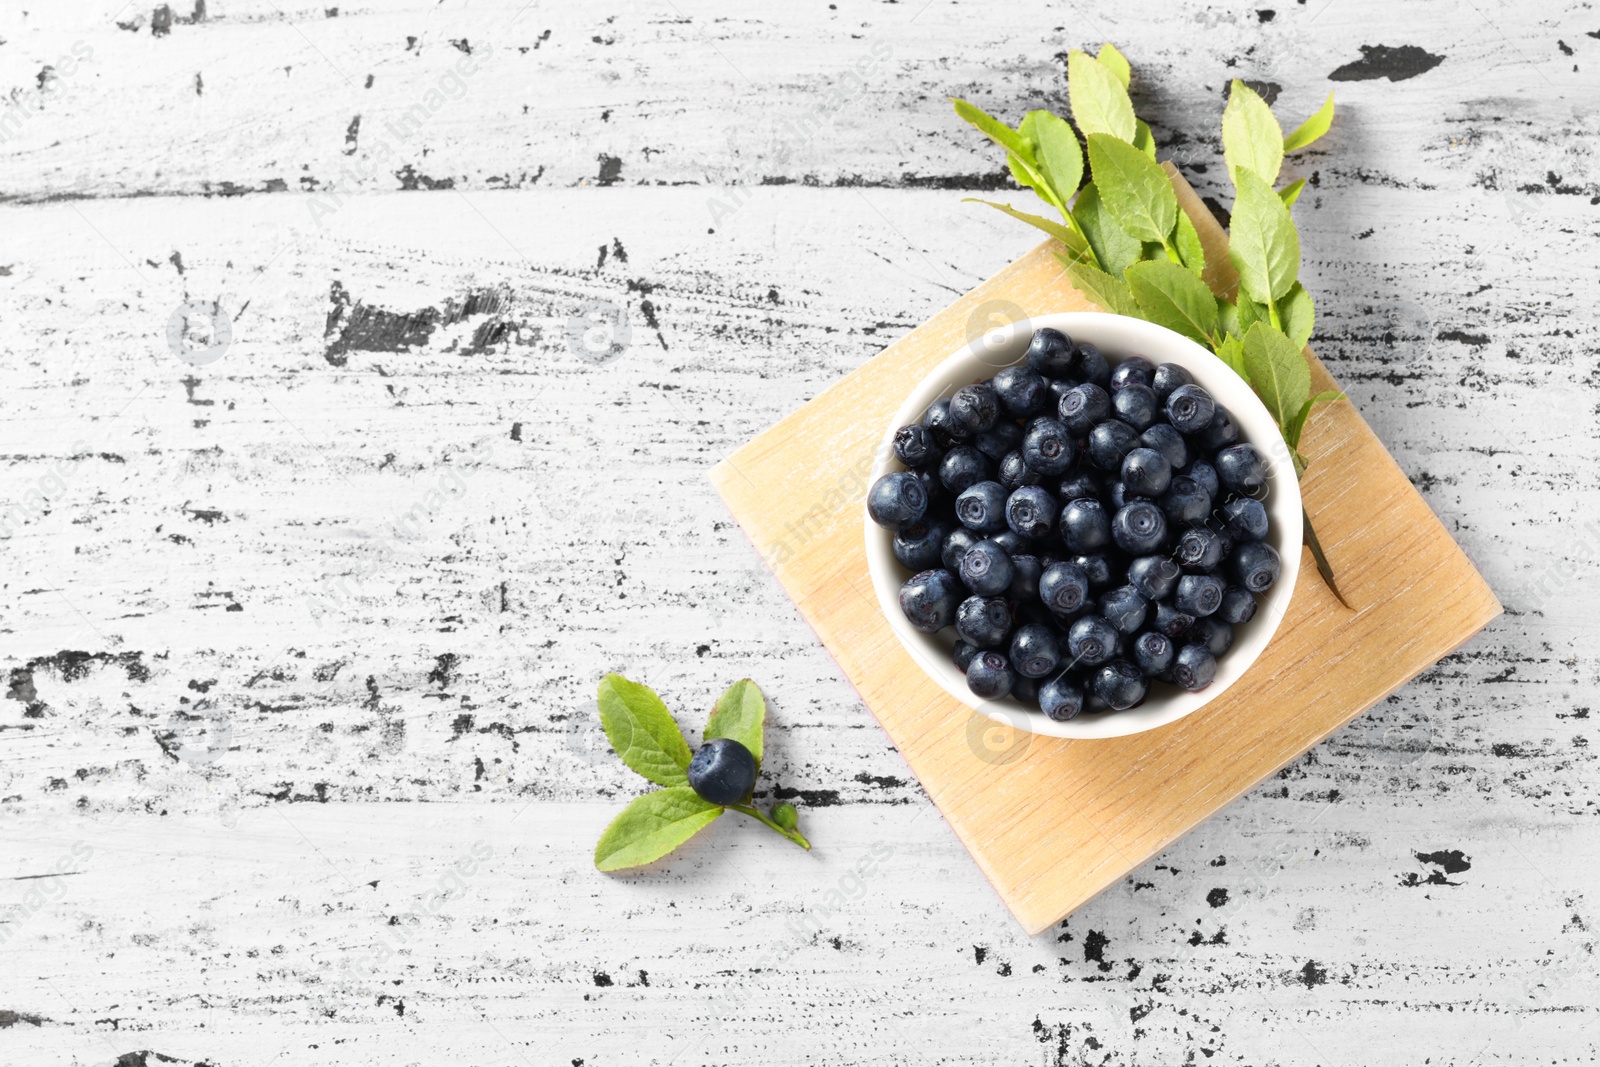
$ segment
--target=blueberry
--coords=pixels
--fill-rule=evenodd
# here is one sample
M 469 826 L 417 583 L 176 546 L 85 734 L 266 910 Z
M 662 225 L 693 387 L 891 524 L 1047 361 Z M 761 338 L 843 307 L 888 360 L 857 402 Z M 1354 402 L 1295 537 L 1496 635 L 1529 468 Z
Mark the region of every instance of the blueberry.
M 1257 609 L 1257 603 L 1254 595 L 1248 590 L 1239 586 L 1231 586 L 1226 589 L 1220 606 L 1214 617 L 1224 622 L 1235 625 L 1247 622 L 1253 617 Z
M 1012 418 L 1030 418 L 1044 412 L 1052 397 L 1045 379 L 1027 365 L 1017 365 L 1001 369 L 991 380 L 995 394 L 1005 414 Z
M 1223 487 L 1231 492 L 1257 497 L 1265 489 L 1268 475 L 1266 464 L 1254 446 L 1246 443 L 1224 448 L 1217 452 L 1214 458 L 1214 464 Z
M 1214 400 L 1204 388 L 1198 385 L 1186 384 L 1172 391 L 1165 401 L 1165 409 L 1168 420 L 1178 430 L 1183 433 L 1197 434 L 1207 429 L 1218 409 Z
M 1080 342 L 1077 346 L 1077 375 L 1082 381 L 1096 385 L 1104 390 L 1109 384 L 1111 369 L 1109 364 L 1096 346 L 1086 342 Z
M 1120 472 L 1126 493 L 1151 498 L 1158 497 L 1168 489 L 1172 474 L 1172 465 L 1164 454 L 1146 447 L 1135 447 L 1124 457 Z
M 1061 378 L 1073 373 L 1077 362 L 1077 357 L 1072 339 L 1062 332 L 1047 327 L 1034 332 L 1026 353 L 1027 364 L 1036 372 L 1046 377 Z
M 887 529 L 900 530 L 916 524 L 923 517 L 928 505 L 928 495 L 921 481 L 911 472 L 894 472 L 882 476 L 873 485 L 868 496 L 868 512 L 874 522 Z
M 972 445 L 956 445 L 947 452 L 940 463 L 939 474 L 941 483 L 949 492 L 959 494 L 971 486 L 990 477 L 990 464 L 987 457 Z
M 985 651 L 973 658 L 966 671 L 969 690 L 983 699 L 998 699 L 1007 695 L 1012 689 L 1016 676 L 1004 655 L 994 651 Z
M 1214 467 L 1208 462 L 1196 460 L 1182 473 L 1191 478 L 1205 490 L 1211 500 L 1215 500 L 1220 495 L 1221 485 L 1220 480 Z
M 1104 711 L 1109 709 L 1109 705 L 1095 693 L 1092 685 L 1085 686 L 1083 705 L 1083 711 L 1091 713 Z
M 1044 475 L 1064 474 L 1077 459 L 1077 444 L 1065 426 L 1058 420 L 1042 416 L 1031 422 L 1024 435 L 1021 449 L 1028 468 Z
M 1092 429 L 1088 437 L 1087 453 L 1091 462 L 1102 471 L 1115 472 L 1119 470 L 1123 459 L 1138 443 L 1139 432 L 1130 425 L 1119 420 L 1109 420 L 1099 424 Z
M 1035 679 L 1043 677 L 1055 671 L 1060 661 L 1061 654 L 1057 637 L 1052 627 L 1036 624 L 1029 624 L 1018 628 L 1012 638 L 1010 646 L 1010 661 L 1017 673 Z
M 1106 488 L 1105 499 L 1113 513 L 1120 510 L 1132 500 L 1147 499 L 1137 494 L 1129 493 L 1126 483 L 1119 479 L 1110 483 Z
M 998 482 L 981 481 L 962 491 L 956 500 L 955 507 L 957 518 L 965 526 L 984 533 L 998 532 L 1006 527 L 1005 506 L 1008 494 Z
M 1189 448 L 1182 434 L 1166 423 L 1158 422 L 1147 429 L 1140 437 L 1140 446 L 1159 452 L 1164 456 L 1173 470 L 1177 470 L 1187 465 L 1189 461 Z
M 924 633 L 934 633 L 955 621 L 958 607 L 966 594 L 954 575 L 944 569 L 930 569 L 915 574 L 902 585 L 898 598 L 903 612 L 914 628 Z
M 967 642 L 981 648 L 997 648 L 1002 646 L 1010 632 L 1012 621 L 1009 607 L 1003 598 L 971 596 L 961 601 L 956 610 L 955 625 L 958 635 Z
M 1096 666 L 1114 657 L 1120 649 L 1121 641 L 1119 633 L 1106 619 L 1093 615 L 1086 615 L 1075 620 L 1068 629 L 1067 646 L 1073 662 L 1089 666 Z
M 1174 525 L 1184 525 L 1202 522 L 1211 514 L 1212 496 L 1192 476 L 1178 475 L 1172 479 L 1167 491 L 1159 498 L 1158 502 L 1169 522 Z
M 897 560 L 910 571 L 917 572 L 941 566 L 943 544 L 951 529 L 950 525 L 938 520 L 925 519 L 896 533 L 893 542 L 893 551 Z
M 1013 570 L 1013 579 L 1006 593 L 1015 603 L 1036 600 L 1039 596 L 1039 584 L 1042 577 L 1043 565 L 1037 556 L 1026 554 L 1012 554 L 1011 559 Z
M 1041 709 L 1052 721 L 1063 722 L 1073 719 L 1084 709 L 1084 695 L 1082 687 L 1064 674 L 1040 685 L 1038 691 L 1038 701 Z
M 958 574 L 962 558 L 969 549 L 983 539 L 981 535 L 970 530 L 963 526 L 959 526 L 952 529 L 946 536 L 941 547 L 940 561 L 945 569 Z
M 1233 641 L 1233 626 L 1212 616 L 1196 620 L 1186 635 L 1186 642 L 1203 645 L 1215 657 L 1220 657 L 1228 651 Z
M 1223 516 L 1229 530 L 1236 538 L 1244 540 L 1260 540 L 1265 538 L 1269 531 L 1269 520 L 1264 505 L 1258 500 L 1247 497 L 1230 500 L 1223 508 Z
M 952 660 L 956 667 L 964 674 L 972 660 L 981 650 L 975 646 L 963 640 L 957 640 L 952 653 Z
M 1179 580 L 1173 603 L 1179 611 L 1197 618 L 1211 615 L 1219 608 L 1225 588 L 1222 580 L 1212 575 L 1185 575 Z
M 1038 414 L 1045 414 L 1059 410 L 1059 406 L 1066 393 L 1079 384 L 1075 379 L 1069 377 L 1060 379 L 1048 379 L 1049 396 L 1046 403 L 1045 410 Z
M 1099 612 L 1120 634 L 1129 635 L 1137 632 L 1144 622 L 1147 614 L 1147 601 L 1130 584 L 1105 592 L 1099 599 Z
M 1103 551 L 1093 553 L 1082 553 L 1071 556 L 1068 561 L 1083 569 L 1088 578 L 1091 593 L 1096 593 L 1110 586 L 1113 575 L 1113 564 L 1110 556 Z
M 738 803 L 751 793 L 757 777 L 757 762 L 750 750 L 740 742 L 727 738 L 715 738 L 705 741 L 691 759 L 686 771 L 689 785 L 701 798 L 712 804 L 726 805 Z
M 1009 695 L 1013 699 L 1026 704 L 1033 704 L 1038 702 L 1038 684 L 1037 680 L 1019 675 L 1015 675 Z
M 1112 537 L 1110 520 L 1099 500 L 1089 498 L 1071 500 L 1062 510 L 1059 517 L 1059 525 L 1063 541 L 1068 550 L 1074 553 L 1092 552 L 1109 544 Z
M 1125 660 L 1117 659 L 1103 665 L 1092 676 L 1092 687 L 1095 694 L 1113 710 L 1124 710 L 1140 703 L 1147 694 L 1148 686 L 1144 676 L 1135 665 Z
M 1165 673 L 1171 666 L 1175 658 L 1175 648 L 1170 638 L 1164 634 L 1156 632 L 1146 632 L 1140 634 L 1133 642 L 1131 651 L 1134 662 L 1146 676 L 1155 676 Z
M 998 463 L 998 479 L 1005 488 L 1014 490 L 1026 485 L 1039 485 L 1043 480 L 1043 476 L 1029 469 L 1020 450 L 1007 453 Z
M 1075 437 L 1086 437 L 1095 426 L 1109 418 L 1111 414 L 1110 398 L 1105 391 L 1097 385 L 1085 383 L 1075 386 L 1063 394 L 1058 406 L 1058 413 L 1061 421 Z
M 1002 546 L 1009 555 L 1014 556 L 1032 550 L 1029 541 L 1008 528 L 994 533 L 989 538 Z
M 919 467 L 937 463 L 942 455 L 942 451 L 934 440 L 933 432 L 926 426 L 919 424 L 913 424 L 899 428 L 894 435 L 893 449 L 898 459 L 908 467 Z
M 1173 554 L 1181 567 L 1188 573 L 1208 573 L 1213 571 L 1221 564 L 1224 554 L 1223 539 L 1215 532 L 1204 527 L 1192 527 L 1181 535 Z
M 1173 391 L 1180 387 L 1194 382 L 1193 376 L 1181 366 L 1173 363 L 1165 363 L 1156 367 L 1149 383 L 1163 405 Z
M 1195 441 L 1203 451 L 1210 452 L 1233 444 L 1239 440 L 1241 432 L 1229 411 L 1218 403 L 1210 422 L 1204 428 L 1194 434 Z
M 1216 658 L 1201 644 L 1188 644 L 1180 648 L 1175 658 L 1172 670 L 1174 681 L 1185 690 L 1196 691 L 1203 689 L 1214 679 L 1216 668 Z
M 1089 578 L 1082 567 L 1070 562 L 1058 562 L 1046 567 L 1039 581 L 1038 592 L 1045 606 L 1061 616 L 1071 616 L 1083 607 L 1089 595 Z
M 1247 541 L 1238 545 L 1231 554 L 1228 561 L 1228 570 L 1236 582 L 1252 593 L 1259 594 L 1271 588 L 1281 575 L 1281 558 L 1274 548 L 1263 541 Z
M 1057 498 L 1062 501 L 1069 501 L 1081 498 L 1099 498 L 1104 490 L 1104 483 L 1097 473 L 1082 469 L 1062 478 L 1057 485 Z
M 999 416 L 999 405 L 993 388 L 988 382 L 963 386 L 950 397 L 949 414 L 953 428 L 962 433 L 973 435 L 985 432 L 994 426 Z
M 1170 603 L 1159 603 L 1156 607 L 1152 624 L 1152 629 L 1176 641 L 1186 633 L 1195 620 L 1193 616 L 1179 610 Z
M 1116 418 L 1130 425 L 1141 434 L 1156 422 L 1159 416 L 1160 407 L 1153 391 L 1146 385 L 1134 383 L 1128 385 L 1112 394 L 1112 408 Z
M 1181 574 L 1178 564 L 1168 557 L 1161 555 L 1147 555 L 1136 558 L 1129 563 L 1127 571 L 1128 583 L 1140 596 L 1152 601 L 1164 600 L 1171 595 Z
M 1011 558 L 1001 546 L 992 540 L 982 540 L 966 552 L 960 563 L 959 577 L 972 593 L 982 596 L 998 596 L 1010 587 L 1014 572 Z
M 948 494 L 938 476 L 936 469 L 931 466 L 913 468 L 911 472 L 922 485 L 929 501 L 928 508 L 930 512 L 946 498 Z
M 1032 539 L 1043 539 L 1054 529 L 1058 508 L 1057 500 L 1044 488 L 1037 486 L 1027 486 L 1015 490 L 1007 500 L 1005 514 L 1007 523 L 1012 530 L 1024 537 Z
M 922 421 L 923 425 L 928 427 L 939 447 L 947 449 L 953 445 L 966 440 L 966 435 L 958 430 L 951 422 L 949 400 L 944 397 L 933 402 L 925 412 Z
M 1135 384 L 1147 387 L 1151 386 L 1156 366 L 1148 359 L 1139 355 L 1131 355 L 1119 362 L 1111 371 L 1109 381 L 1109 391 L 1114 394 L 1129 386 Z
M 1134 555 L 1145 555 L 1159 551 L 1166 543 L 1168 529 L 1165 514 L 1153 502 L 1137 500 L 1120 509 L 1113 517 L 1111 525 L 1113 538 L 1122 550 Z
M 1000 419 L 989 430 L 976 435 L 973 440 L 974 446 L 985 455 L 997 462 L 1010 452 L 1019 448 L 1022 440 L 1022 428 L 1008 419 Z

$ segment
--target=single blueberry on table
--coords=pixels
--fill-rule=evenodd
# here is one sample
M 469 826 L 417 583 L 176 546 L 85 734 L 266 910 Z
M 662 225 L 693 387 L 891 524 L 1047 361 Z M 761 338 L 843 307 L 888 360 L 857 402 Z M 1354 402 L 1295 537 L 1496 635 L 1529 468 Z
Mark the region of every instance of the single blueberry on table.
M 1033 334 L 1025 357 L 1028 364 L 1034 371 L 1048 378 L 1062 378 L 1074 372 L 1078 359 L 1072 339 L 1062 332 L 1044 327 Z
M 1059 419 L 1075 437 L 1086 437 L 1095 426 L 1111 417 L 1111 405 L 1109 395 L 1101 388 L 1093 384 L 1087 383 L 1072 387 L 1063 394 L 1058 405 Z
M 1041 709 L 1051 721 L 1064 722 L 1073 719 L 1084 710 L 1084 693 L 1082 687 L 1065 674 L 1042 683 L 1038 689 L 1038 701 Z
M 1109 385 L 1111 370 L 1110 365 L 1097 347 L 1090 343 L 1082 342 L 1077 345 L 1077 377 L 1084 382 L 1093 384 L 1105 390 Z
M 1211 573 L 1221 564 L 1225 550 L 1223 538 L 1216 532 L 1204 527 L 1190 527 L 1181 535 L 1174 551 L 1174 556 L 1184 571 L 1191 573 Z
M 1148 676 L 1154 676 L 1162 674 L 1170 668 L 1175 658 L 1176 649 L 1169 637 L 1159 632 L 1143 632 L 1134 639 L 1131 650 L 1134 662 L 1141 672 Z
M 1131 426 L 1141 434 L 1155 424 L 1160 414 L 1160 406 L 1153 391 L 1146 385 L 1134 383 L 1125 386 L 1112 394 L 1112 407 L 1115 417 Z
M 955 626 L 958 634 L 965 641 L 981 648 L 999 648 L 1004 644 L 1010 632 L 1012 623 L 1010 608 L 1003 598 L 971 596 L 961 601 L 956 610 Z
M 1060 475 L 1070 469 L 1077 459 L 1077 443 L 1063 423 L 1056 419 L 1041 416 L 1031 422 L 1024 434 L 1021 448 L 1025 462 L 1029 468 L 1043 475 Z
M 1098 592 L 1110 586 L 1114 570 L 1112 558 L 1106 551 L 1088 553 L 1081 553 L 1070 556 L 1067 561 L 1083 569 L 1088 578 L 1091 593 Z
M 1103 665 L 1093 674 L 1092 687 L 1095 694 L 1113 710 L 1124 710 L 1132 707 L 1144 700 L 1149 688 L 1144 676 L 1135 665 L 1125 660 L 1117 659 Z
M 996 596 L 1006 591 L 1011 585 L 1014 569 L 1010 555 L 994 540 L 982 540 L 966 552 L 961 561 L 959 577 L 971 592 L 980 596 Z
M 1018 674 L 1014 678 L 1010 694 L 1013 699 L 1026 704 L 1036 703 L 1038 698 L 1038 681 Z
M 1174 560 L 1164 555 L 1153 554 L 1137 557 L 1130 562 L 1127 569 L 1128 583 L 1139 595 L 1150 601 L 1165 600 L 1173 593 L 1182 571 Z
M 1226 408 L 1218 404 L 1209 423 L 1193 435 L 1195 443 L 1205 452 L 1212 452 L 1236 443 L 1240 439 L 1241 431 L 1231 414 Z
M 1099 614 L 1121 634 L 1130 635 L 1138 631 L 1146 619 L 1148 603 L 1130 584 L 1107 591 L 1101 596 L 1099 602 Z
M 1258 500 L 1248 497 L 1242 497 L 1229 501 L 1223 508 L 1223 517 L 1230 532 L 1239 540 L 1260 540 L 1265 538 L 1269 531 L 1269 519 L 1264 505 Z
M 1143 446 L 1132 449 L 1124 458 L 1120 470 L 1125 493 L 1142 497 L 1155 498 L 1166 492 L 1170 485 L 1172 474 L 1172 465 L 1164 454 Z
M 1114 394 L 1131 385 L 1151 386 L 1156 367 L 1150 360 L 1140 355 L 1130 355 L 1117 364 L 1111 371 L 1109 381 L 1109 391 Z
M 1213 614 L 1220 606 L 1225 587 L 1221 579 L 1211 575 L 1184 575 L 1179 581 L 1172 604 L 1181 612 L 1199 618 Z
M 1003 369 L 996 373 L 991 382 L 1002 409 L 1009 418 L 1023 419 L 1042 414 L 1052 399 L 1049 387 L 1045 379 L 1030 367 L 1025 365 L 1015 365 Z
M 1008 528 L 991 534 L 990 539 L 996 542 L 1011 556 L 1015 556 L 1031 550 L 1029 541 Z
M 1056 562 L 1045 568 L 1039 580 L 1039 595 L 1045 606 L 1058 615 L 1070 616 L 1081 610 L 1089 597 L 1090 587 L 1088 576 L 1082 567 L 1070 562 Z
M 1182 688 L 1189 691 L 1197 691 L 1206 687 L 1214 679 L 1216 671 L 1216 658 L 1201 644 L 1186 644 L 1178 650 L 1172 669 L 1173 680 Z
M 1022 427 L 1007 419 L 1000 419 L 988 430 L 977 434 L 973 440 L 974 447 L 994 461 L 998 462 L 1008 453 L 1020 447 L 1023 435 Z
M 1167 423 L 1159 422 L 1150 427 L 1141 434 L 1139 442 L 1141 446 L 1161 453 L 1167 460 L 1171 468 L 1175 471 L 1186 466 L 1190 458 L 1188 445 L 1182 434 Z
M 1061 652 L 1056 635 L 1052 627 L 1038 624 L 1028 624 L 1017 629 L 1012 638 L 1010 646 L 1010 661 L 1015 671 L 1025 677 L 1036 679 L 1041 678 L 1055 671 L 1060 662 Z
M 1012 490 L 1028 485 L 1039 485 L 1044 481 L 1043 476 L 1029 469 L 1019 448 L 1008 453 L 999 461 L 997 478 L 1005 488 Z
M 957 519 L 965 526 L 984 533 L 994 533 L 1006 528 L 1005 506 L 1008 495 L 1005 489 L 998 482 L 983 481 L 970 486 L 957 497 L 955 507 Z
M 1102 422 L 1093 428 L 1088 435 L 1087 454 L 1091 463 L 1102 471 L 1109 472 L 1119 471 L 1123 458 L 1138 444 L 1139 432 L 1127 423 L 1115 419 Z
M 1164 404 L 1168 398 L 1177 388 L 1194 383 L 1194 378 L 1186 369 L 1176 363 L 1164 363 L 1155 368 L 1150 384 L 1160 401 Z
M 937 445 L 945 450 L 966 440 L 966 435 L 953 425 L 950 414 L 950 403 L 947 397 L 932 402 L 924 414 L 922 422 L 931 432 Z
M 942 566 L 942 546 L 952 527 L 944 521 L 925 519 L 896 533 L 893 542 L 893 551 L 897 560 L 910 571 L 917 572 Z
M 942 544 L 940 558 L 943 568 L 953 573 L 959 573 L 962 558 L 969 549 L 983 539 L 981 535 L 963 526 L 957 526 L 949 531 Z
M 1172 639 L 1176 642 L 1186 633 L 1195 620 L 1193 616 L 1180 611 L 1170 603 L 1158 603 L 1156 607 L 1152 624 L 1152 629 Z
M 1025 486 L 1012 492 L 1006 503 L 1006 520 L 1011 530 L 1024 537 L 1032 539 L 1043 539 L 1054 529 L 1058 510 L 1056 499 L 1045 489 L 1039 486 Z
M 755 758 L 748 748 L 739 742 L 728 738 L 714 738 L 705 741 L 691 759 L 686 772 L 689 785 L 698 796 L 712 804 L 726 805 L 738 803 L 750 794 L 756 781 L 757 769 Z
M 975 646 L 963 640 L 957 640 L 952 653 L 952 659 L 956 667 L 964 674 L 968 668 L 971 661 L 981 650 Z
M 1208 462 L 1201 460 L 1197 460 L 1181 473 L 1192 479 L 1205 490 L 1211 500 L 1215 500 L 1220 495 L 1221 487 L 1220 480 L 1214 467 Z
M 1257 497 L 1265 490 L 1268 474 L 1266 463 L 1254 446 L 1246 443 L 1223 448 L 1216 453 L 1213 462 L 1223 487 L 1231 492 Z
M 990 463 L 987 457 L 972 445 L 956 445 L 946 453 L 940 463 L 939 474 L 941 483 L 949 492 L 958 494 L 973 485 L 988 479 L 990 475 Z
M 900 530 L 913 525 L 922 519 L 928 505 L 928 495 L 921 481 L 912 472 L 894 472 L 882 476 L 873 485 L 868 496 L 868 512 L 874 522 L 887 529 Z
M 1057 485 L 1056 491 L 1058 500 L 1069 502 L 1076 499 L 1085 498 L 1099 499 L 1105 489 L 1103 478 L 1094 472 L 1086 469 L 1081 469 L 1062 478 Z
M 1252 593 L 1259 594 L 1271 588 L 1281 574 L 1281 557 L 1271 545 L 1260 541 L 1246 541 L 1235 547 L 1228 560 L 1228 570 L 1236 582 Z
M 1229 586 L 1225 591 L 1221 605 L 1215 615 L 1221 621 L 1236 625 L 1247 622 L 1256 614 L 1257 604 L 1255 596 L 1248 590 L 1240 586 Z
M 1014 602 L 1023 603 L 1037 600 L 1039 596 L 1039 584 L 1042 578 L 1043 564 L 1038 557 L 1027 554 L 1012 554 L 1011 559 L 1013 570 L 1013 579 L 1006 593 Z
M 1119 632 L 1105 619 L 1092 614 L 1076 619 L 1068 629 L 1067 644 L 1070 657 L 1075 664 L 1086 666 L 1096 666 L 1111 659 L 1121 650 L 1121 638 Z
M 895 434 L 893 447 L 896 457 L 908 467 L 920 467 L 937 463 L 942 456 L 942 450 L 935 441 L 933 433 L 926 425 L 912 424 L 898 428 Z
M 985 651 L 974 657 L 967 669 L 968 688 L 976 695 L 984 699 L 998 699 L 1007 695 L 1013 687 L 1016 676 L 1004 655 L 994 651 Z
M 899 594 L 899 601 L 903 613 L 914 628 L 924 633 L 933 633 L 957 621 L 959 606 L 967 594 L 954 575 L 944 569 L 930 569 L 914 575 L 903 584 Z
M 1197 434 L 1207 429 L 1218 409 L 1215 401 L 1203 387 L 1193 384 L 1185 384 L 1176 389 L 1165 399 L 1165 410 L 1168 420 L 1174 428 L 1183 433 Z
M 1145 555 L 1157 552 L 1166 544 L 1168 529 L 1166 518 L 1162 510 L 1150 501 L 1136 500 L 1117 511 L 1112 520 L 1111 526 L 1113 539 L 1122 550 L 1133 555 Z
M 1071 500 L 1061 511 L 1058 522 L 1063 542 L 1069 551 L 1075 553 L 1090 553 L 1111 543 L 1111 525 L 1105 509 L 1098 499 L 1087 498 Z
M 1186 635 L 1186 643 L 1203 645 L 1215 657 L 1220 657 L 1226 653 L 1233 643 L 1233 626 L 1213 616 L 1197 619 Z
M 999 416 L 999 405 L 993 387 L 986 382 L 963 386 L 950 397 L 949 412 L 951 423 L 956 430 L 969 435 L 983 433 L 994 426 Z

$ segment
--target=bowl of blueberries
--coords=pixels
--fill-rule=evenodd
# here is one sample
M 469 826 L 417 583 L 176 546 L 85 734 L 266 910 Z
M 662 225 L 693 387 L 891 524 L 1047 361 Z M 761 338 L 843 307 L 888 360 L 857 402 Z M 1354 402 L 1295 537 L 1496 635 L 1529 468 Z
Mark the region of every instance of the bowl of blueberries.
M 959 702 L 994 719 L 1035 733 L 1072 738 L 1117 737 L 1165 726 L 1201 708 L 1239 679 L 1264 650 L 1285 613 L 1298 575 L 1303 516 L 1297 479 L 1274 419 L 1247 383 L 1213 353 L 1167 328 L 1125 316 L 1083 312 L 1036 316 L 976 339 L 936 367 L 909 396 L 885 435 L 867 495 L 866 549 L 875 594 L 898 639 L 933 680 Z

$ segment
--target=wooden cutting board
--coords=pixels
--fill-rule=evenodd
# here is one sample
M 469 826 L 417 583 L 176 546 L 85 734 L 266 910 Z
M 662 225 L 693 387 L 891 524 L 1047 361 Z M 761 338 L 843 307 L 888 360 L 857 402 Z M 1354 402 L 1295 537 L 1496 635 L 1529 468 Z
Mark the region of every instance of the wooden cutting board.
M 1501 612 L 1495 596 L 1350 402 L 1324 406 L 1312 417 L 1301 446 L 1311 464 L 1302 486 L 1304 501 L 1353 610 L 1345 609 L 1324 585 L 1306 552 L 1288 614 L 1270 645 L 1245 677 L 1203 710 L 1159 730 L 1117 739 L 1066 741 L 1014 731 L 963 708 L 931 682 L 895 639 L 871 591 L 863 545 L 863 498 L 875 448 L 903 398 L 932 367 L 987 329 L 1031 315 L 1097 308 L 1068 285 L 1047 241 L 960 299 L 716 466 L 710 476 L 726 503 L 1010 910 L 1031 935 L 1046 929 L 1243 793 L 1459 646 Z M 1237 284 L 1226 259 L 1226 235 L 1182 178 L 1171 171 L 1182 204 L 1201 234 L 1209 263 L 1207 280 L 1221 292 Z M 1338 387 L 1313 356 L 1313 390 Z

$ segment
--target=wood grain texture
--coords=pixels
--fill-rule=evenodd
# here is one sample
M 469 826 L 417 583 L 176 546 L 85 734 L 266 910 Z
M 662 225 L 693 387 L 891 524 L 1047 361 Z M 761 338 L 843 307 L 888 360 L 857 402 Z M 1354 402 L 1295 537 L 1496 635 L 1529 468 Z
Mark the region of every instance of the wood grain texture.
M 0 1063 L 134 1063 L 720 1063 L 1363 1064 L 1383 1059 L 1464 1067 L 1594 1059 L 1593 883 L 1600 869 L 1593 715 L 1600 503 L 1593 134 L 1600 23 L 1585 5 L 1311 4 L 1268 8 L 949 3 L 760 8 L 717 0 L 669 5 L 533 5 L 510 32 L 515 5 L 398 0 L 341 8 L 211 0 L 202 22 L 185 1 L 157 36 L 154 3 L 0 4 L 0 92 L 32 110 L 0 152 L 0 843 Z M 1031 231 L 959 198 L 976 192 L 1020 202 L 991 152 L 948 114 L 953 93 L 1005 114 L 1064 100 L 1060 52 L 1109 37 L 1133 56 L 1139 108 L 1206 198 L 1228 205 L 1215 131 L 1228 74 L 1275 82 L 1291 121 L 1338 90 L 1336 129 L 1289 172 L 1313 181 L 1298 206 L 1320 358 L 1508 608 L 1486 631 L 1036 939 L 1024 937 L 710 487 L 707 468 L 1033 246 Z M 814 854 L 725 819 L 684 854 L 626 881 L 596 877 L 588 859 L 600 827 L 641 787 L 594 730 L 593 685 L 611 668 L 654 683 L 692 734 L 727 681 L 754 676 L 773 701 L 764 795 L 799 804 Z M 460 96 L 403 139 L 386 134 L 482 36 L 494 47 Z M 228 309 L 234 341 L 222 360 L 190 367 L 167 348 L 168 319 L 191 300 L 191 344 L 204 344 L 213 299 Z M 1414 46 L 1444 62 L 1413 76 L 1328 79 L 1376 46 Z M 433 913 L 429 898 L 476 840 L 496 853 L 464 893 Z M 570 344 L 567 326 L 625 319 L 621 354 Z M 885 38 L 895 55 L 852 82 L 849 71 Z M 391 950 L 372 985 L 342 976 Z M 95 56 L 69 73 L 60 59 L 81 39 Z M 335 215 L 312 214 L 320 190 L 344 193 Z

